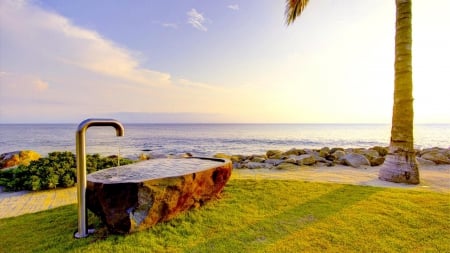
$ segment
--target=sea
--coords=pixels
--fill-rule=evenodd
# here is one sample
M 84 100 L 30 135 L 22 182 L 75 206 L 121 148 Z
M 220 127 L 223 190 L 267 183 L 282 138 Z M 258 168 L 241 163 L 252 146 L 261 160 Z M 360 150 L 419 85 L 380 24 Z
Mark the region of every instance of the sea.
M 263 154 L 268 150 L 275 149 L 284 151 L 292 148 L 313 149 L 325 147 L 360 148 L 367 148 L 375 146 L 388 146 L 390 137 L 390 124 L 385 124 L 124 124 L 125 132 L 124 137 L 117 137 L 113 127 L 91 127 L 87 130 L 86 139 L 86 152 L 92 154 L 97 153 L 103 156 L 118 155 L 134 159 L 143 153 L 164 154 L 175 154 L 190 153 L 195 156 L 211 156 L 218 153 L 250 155 L 255 154 Z M 77 124 L 0 124 L 0 154 L 20 150 L 35 150 L 43 156 L 55 151 L 70 151 L 75 153 Z M 415 148 L 420 149 L 433 147 L 450 148 L 450 124 L 420 124 L 414 126 L 414 136 Z

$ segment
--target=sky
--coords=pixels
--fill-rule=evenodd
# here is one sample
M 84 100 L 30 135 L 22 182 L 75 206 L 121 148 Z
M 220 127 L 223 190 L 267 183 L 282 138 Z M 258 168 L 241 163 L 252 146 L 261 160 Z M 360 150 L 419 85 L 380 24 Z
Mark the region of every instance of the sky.
M 393 103 L 395 11 L 395 1 L 377 0 L 312 0 L 293 25 L 287 26 L 285 20 L 285 1 L 265 0 L 178 0 L 168 1 L 146 0 L 125 1 L 89 0 L 68 1 L 52 0 L 0 0 L 0 123 L 77 123 L 87 118 L 114 118 L 125 122 L 148 123 L 390 123 Z M 450 123 L 450 60 L 450 14 L 450 0 L 413 0 L 413 76 L 415 123 Z

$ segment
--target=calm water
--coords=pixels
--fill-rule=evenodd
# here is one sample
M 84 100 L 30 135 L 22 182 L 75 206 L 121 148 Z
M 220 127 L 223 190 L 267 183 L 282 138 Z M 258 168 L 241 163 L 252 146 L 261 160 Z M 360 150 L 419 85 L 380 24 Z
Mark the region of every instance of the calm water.
M 87 152 L 104 155 L 119 154 L 129 157 L 134 157 L 146 150 L 164 154 L 189 152 L 198 156 L 209 156 L 219 152 L 234 154 L 259 154 L 271 149 L 287 150 L 291 148 L 351 147 L 388 146 L 390 134 L 390 125 L 378 124 L 125 124 L 125 137 L 116 137 L 114 127 L 90 127 L 87 132 Z M 28 149 L 35 150 L 42 155 L 55 151 L 71 151 L 75 153 L 75 132 L 78 125 L 64 124 L 5 124 L 0 126 L 0 154 L 11 151 Z M 450 124 L 441 124 L 437 125 L 415 125 L 415 144 L 417 148 L 424 148 L 437 146 L 446 148 L 450 147 Z

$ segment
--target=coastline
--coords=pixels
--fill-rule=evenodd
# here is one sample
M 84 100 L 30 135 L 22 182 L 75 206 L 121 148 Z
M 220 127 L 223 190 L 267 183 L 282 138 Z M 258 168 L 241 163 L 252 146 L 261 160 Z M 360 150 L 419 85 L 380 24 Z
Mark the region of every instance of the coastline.
M 209 156 L 220 153 L 251 155 L 261 153 L 271 149 L 286 150 L 293 148 L 319 149 L 323 147 L 360 148 L 367 148 L 375 146 L 389 146 L 390 130 L 389 124 L 312 124 L 124 124 L 125 130 L 125 136 L 117 139 L 112 128 L 95 128 L 89 129 L 86 142 L 87 152 L 91 154 L 96 153 L 105 156 L 119 154 L 128 158 L 137 157 L 144 149 L 164 154 L 191 153 L 197 156 Z M 28 124 L 8 125 L 0 124 L 0 153 L 29 149 L 34 150 L 43 156 L 55 151 L 66 151 L 75 152 L 75 138 L 76 125 L 54 124 Z M 417 124 L 414 129 L 414 142 L 416 150 L 435 147 L 450 148 L 450 124 Z
M 354 149 L 330 148 L 326 147 L 318 150 L 304 149 L 291 149 L 286 151 L 276 150 L 267 150 L 264 154 L 247 156 L 241 155 L 229 155 L 222 153 L 218 153 L 213 157 L 230 159 L 233 163 L 232 179 L 271 180 L 289 180 L 358 185 L 377 187 L 398 188 L 422 191 L 431 191 L 450 195 L 450 168 L 449 155 L 450 149 L 438 148 L 424 149 L 417 153 L 419 165 L 419 170 L 421 183 L 417 185 L 412 185 L 388 182 L 378 179 L 378 174 L 381 167 L 379 166 L 384 160 L 384 156 L 388 152 L 386 147 L 375 147 L 368 149 L 360 148 Z M 57 189 L 35 192 L 22 191 L 18 192 L 0 192 L 0 219 L 46 210 L 65 205 L 76 204 L 76 187 Z M 179 158 L 193 155 L 187 153 L 175 155 L 160 154 L 151 152 L 140 157 L 146 159 L 169 158 Z
M 350 166 L 338 165 L 332 167 L 320 166 L 302 166 L 297 170 L 255 169 L 234 169 L 232 173 L 231 179 L 236 180 L 243 180 L 247 179 L 256 180 L 291 180 L 326 183 L 349 184 L 376 187 L 396 188 L 419 191 L 431 191 L 446 194 L 450 194 L 450 165 L 421 165 L 420 170 L 421 184 L 413 185 L 387 182 L 378 179 L 379 166 L 354 168 Z M 35 192 L 22 191 L 18 192 L 0 192 L 0 219 L 47 210 L 65 205 L 76 204 L 76 187 L 50 190 Z

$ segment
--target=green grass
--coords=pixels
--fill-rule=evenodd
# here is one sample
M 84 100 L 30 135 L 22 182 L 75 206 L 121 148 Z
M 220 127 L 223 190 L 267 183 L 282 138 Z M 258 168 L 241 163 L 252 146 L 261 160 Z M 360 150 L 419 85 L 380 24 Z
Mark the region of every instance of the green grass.
M 159 224 L 148 230 L 124 236 L 109 235 L 100 222 L 92 215 L 89 220 L 97 227 L 97 234 L 84 239 L 73 239 L 73 234 L 77 228 L 76 205 L 70 205 L 38 213 L 0 220 L 0 252 L 196 252 L 294 252 L 307 251 L 320 252 L 324 251 L 339 252 L 450 252 L 450 194 L 421 191 L 394 189 L 347 185 L 274 180 L 243 180 L 233 179 L 228 183 L 221 200 L 211 202 L 199 209 L 192 210 L 166 223 Z

